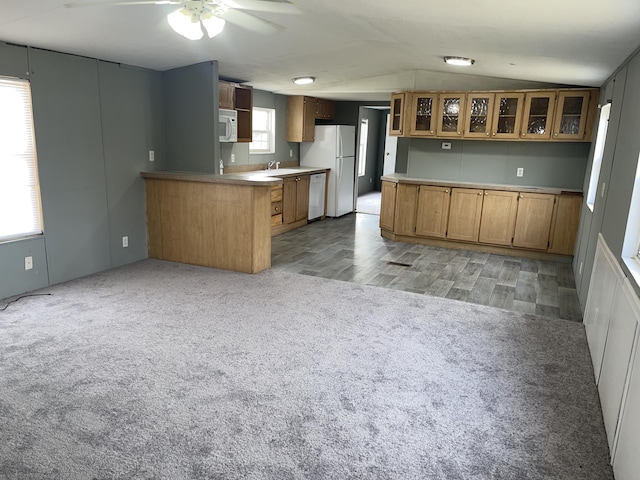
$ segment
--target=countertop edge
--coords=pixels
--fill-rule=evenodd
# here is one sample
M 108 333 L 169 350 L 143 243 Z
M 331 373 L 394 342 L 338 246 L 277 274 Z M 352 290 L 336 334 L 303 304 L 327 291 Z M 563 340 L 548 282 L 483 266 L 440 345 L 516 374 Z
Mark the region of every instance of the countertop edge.
M 544 187 L 516 185 L 480 183 L 456 181 L 449 181 L 408 177 L 402 174 L 382 175 L 381 180 L 395 183 L 436 186 L 440 186 L 464 188 L 474 188 L 492 190 L 512 191 L 516 192 L 533 193 L 565 194 L 576 195 L 583 195 L 582 189 L 574 189 L 551 187 Z
M 269 186 L 282 184 L 282 179 L 278 177 L 260 176 L 243 176 L 234 174 L 224 175 L 208 174 L 189 172 L 140 172 L 141 178 L 148 179 L 170 180 L 206 183 L 255 186 Z

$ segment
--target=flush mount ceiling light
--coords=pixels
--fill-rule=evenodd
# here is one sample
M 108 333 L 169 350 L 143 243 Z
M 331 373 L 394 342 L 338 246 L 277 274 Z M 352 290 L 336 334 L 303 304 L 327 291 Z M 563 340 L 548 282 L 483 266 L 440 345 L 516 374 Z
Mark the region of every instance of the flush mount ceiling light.
M 303 77 L 299 77 L 295 78 L 292 80 L 294 84 L 299 85 L 307 85 L 315 82 L 315 77 L 305 76 Z
M 475 60 L 470 58 L 462 57 L 449 56 L 445 56 L 444 58 L 444 62 L 451 65 L 462 66 L 470 66 L 474 64 Z
M 202 29 L 203 25 L 210 39 L 222 32 L 226 21 L 218 16 L 224 13 L 226 7 L 217 5 L 210 5 L 200 1 L 186 1 L 183 7 L 167 15 L 168 23 L 175 32 L 191 40 L 200 40 L 204 35 Z

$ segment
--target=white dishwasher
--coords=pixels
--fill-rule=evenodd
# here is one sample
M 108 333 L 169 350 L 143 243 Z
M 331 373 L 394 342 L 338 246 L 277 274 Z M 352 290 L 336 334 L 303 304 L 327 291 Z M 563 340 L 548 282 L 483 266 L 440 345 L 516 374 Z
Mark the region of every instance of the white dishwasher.
M 321 173 L 319 174 L 314 174 L 310 175 L 309 193 L 309 197 L 308 220 L 316 220 L 324 215 L 326 181 L 326 173 Z

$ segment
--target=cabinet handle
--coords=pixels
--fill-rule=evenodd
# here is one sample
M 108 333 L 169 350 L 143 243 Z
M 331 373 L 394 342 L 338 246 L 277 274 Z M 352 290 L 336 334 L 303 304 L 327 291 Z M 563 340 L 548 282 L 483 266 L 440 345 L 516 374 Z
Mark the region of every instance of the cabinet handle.
M 555 132 L 554 136 L 557 137 L 558 136 L 558 132 Z
M 449 193 L 449 190 L 447 189 L 446 188 L 445 193 Z
M 486 190 L 484 193 L 485 196 L 488 196 L 488 192 Z
M 277 207 L 275 207 L 275 211 L 278 212 L 279 210 L 279 208 Z
M 496 136 L 496 132 L 494 132 L 493 131 L 492 136 Z
M 482 195 L 482 192 L 479 192 L 478 195 Z
M 485 134 L 488 136 L 491 134 L 488 132 Z

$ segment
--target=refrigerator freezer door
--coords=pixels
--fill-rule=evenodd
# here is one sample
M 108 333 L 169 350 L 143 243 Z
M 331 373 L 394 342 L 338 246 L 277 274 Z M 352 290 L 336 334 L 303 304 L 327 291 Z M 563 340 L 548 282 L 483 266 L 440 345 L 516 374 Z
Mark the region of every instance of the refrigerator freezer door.
M 355 133 L 355 127 L 353 126 L 338 125 L 336 133 L 337 137 L 337 144 L 338 148 L 337 155 L 339 157 L 350 157 L 355 156 L 355 140 L 356 142 Z
M 337 127 L 335 126 L 315 126 L 315 142 L 309 142 L 301 143 L 300 148 L 300 165 L 304 166 L 336 169 L 335 161 L 338 149 L 337 144 Z

